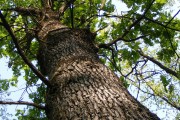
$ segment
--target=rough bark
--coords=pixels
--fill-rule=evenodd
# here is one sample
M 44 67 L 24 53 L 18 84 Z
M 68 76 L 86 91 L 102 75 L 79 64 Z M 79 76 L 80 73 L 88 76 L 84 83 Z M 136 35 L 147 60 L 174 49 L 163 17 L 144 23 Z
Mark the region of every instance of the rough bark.
M 46 37 L 45 41 L 40 42 L 41 59 L 43 59 L 43 64 L 41 64 L 45 72 L 48 76 L 52 87 L 48 87 L 46 101 L 46 112 L 48 119 L 53 120 L 117 120 L 157 120 L 159 119 L 156 115 L 152 113 L 145 107 L 135 100 L 123 86 L 121 82 L 117 76 L 113 72 L 100 62 L 97 53 L 97 48 L 94 46 L 93 41 L 95 36 L 90 31 L 83 29 L 69 29 L 65 27 L 64 28 L 50 31 Z

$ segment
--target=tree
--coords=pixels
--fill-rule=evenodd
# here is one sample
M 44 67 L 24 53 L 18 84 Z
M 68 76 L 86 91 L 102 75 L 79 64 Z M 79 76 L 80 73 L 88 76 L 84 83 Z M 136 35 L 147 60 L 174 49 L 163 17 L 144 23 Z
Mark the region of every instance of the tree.
M 9 67 L 13 70 L 14 74 L 13 78 L 9 80 L 0 80 L 0 91 L 5 92 L 11 86 L 16 86 L 18 82 L 18 78 L 24 70 L 24 79 L 26 82 L 26 89 L 32 86 L 37 86 L 37 92 L 29 93 L 29 98 L 32 99 L 33 103 L 22 101 L 0 101 L 0 104 L 22 104 L 34 107 L 28 107 L 28 114 L 24 115 L 24 111 L 19 110 L 16 115 L 21 119 L 46 119 L 45 112 L 48 119 L 129 119 L 150 119 L 155 120 L 159 118 L 136 100 L 126 89 L 132 86 L 137 88 L 137 99 L 140 95 L 143 101 L 151 97 L 155 98 L 157 103 L 164 104 L 164 100 L 169 105 L 179 110 L 180 98 L 178 91 L 180 74 L 179 65 L 179 41 L 180 22 L 176 17 L 180 11 L 173 16 L 169 13 L 162 10 L 168 4 L 162 0 L 153 0 L 145 2 L 141 0 L 134 1 L 126 0 L 123 1 L 130 10 L 121 15 L 114 15 L 115 6 L 113 5 L 111 0 L 82 0 L 67 0 L 63 1 L 55 0 L 44 0 L 16 1 L 16 2 L 9 0 L 9 2 L 2 1 L 0 16 L 1 33 L 0 56 L 9 58 Z M 43 82 L 39 84 L 39 79 Z M 39 109 L 46 110 L 41 112 Z M 144 93 L 142 96 L 139 92 Z M 104 65 L 105 63 L 109 68 Z

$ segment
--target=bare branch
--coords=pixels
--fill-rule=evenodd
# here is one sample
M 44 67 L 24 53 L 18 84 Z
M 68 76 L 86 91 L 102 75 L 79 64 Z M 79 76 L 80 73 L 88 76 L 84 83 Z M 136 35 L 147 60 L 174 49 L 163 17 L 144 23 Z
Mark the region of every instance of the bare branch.
M 39 109 L 45 110 L 45 106 L 40 105 L 38 104 L 25 101 L 0 101 L 0 104 L 6 105 L 4 104 L 15 105 L 26 105 L 35 107 Z
M 177 73 L 174 71 L 165 66 L 158 61 L 152 57 L 150 57 L 146 55 L 140 50 L 139 49 L 139 54 L 144 57 L 146 58 L 157 65 L 162 69 L 166 71 L 168 73 L 173 75 L 178 78 L 179 78 L 178 73 Z
M 180 10 L 169 20 L 169 21 L 166 25 L 167 27 L 169 23 L 170 24 L 173 19 L 179 14 Z
M 100 43 L 99 48 L 104 48 L 104 46 L 110 46 L 121 40 L 121 41 L 128 42 L 132 42 L 138 40 L 147 36 L 149 35 L 141 35 L 143 36 L 139 36 L 139 37 L 128 40 L 121 37 L 118 38 L 106 44 L 101 44 Z
M 48 80 L 44 77 L 40 71 L 38 71 L 36 67 L 30 62 L 21 49 L 19 45 L 18 41 L 13 32 L 11 28 L 5 19 L 2 13 L 1 12 L 0 10 L 0 17 L 6 30 L 7 30 L 11 37 L 15 45 L 15 47 L 16 47 L 19 54 L 22 58 L 23 60 L 32 70 L 42 81 L 43 82 L 48 86 L 50 86 L 50 84 Z

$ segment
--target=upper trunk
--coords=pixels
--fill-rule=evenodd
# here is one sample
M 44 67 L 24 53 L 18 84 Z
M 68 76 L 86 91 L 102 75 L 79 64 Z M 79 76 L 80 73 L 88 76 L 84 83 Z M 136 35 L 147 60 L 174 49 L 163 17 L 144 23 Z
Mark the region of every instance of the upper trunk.
M 43 58 L 43 64 L 41 66 L 49 78 L 50 82 L 52 86 L 48 88 L 47 92 L 46 103 L 46 111 L 47 117 L 51 120 L 75 120 L 80 119 L 87 120 L 91 119 L 95 120 L 102 119 L 107 119 L 111 120 L 115 119 L 120 120 L 127 120 L 131 119 L 142 120 L 155 120 L 159 119 L 156 115 L 152 113 L 146 108 L 133 98 L 123 86 L 121 82 L 117 76 L 113 72 L 100 62 L 97 53 L 97 48 L 93 45 L 94 35 L 90 31 L 83 29 L 73 29 L 63 28 L 65 29 L 60 29 L 49 32 L 46 41 L 42 42 L 40 49 L 41 55 L 41 61 Z

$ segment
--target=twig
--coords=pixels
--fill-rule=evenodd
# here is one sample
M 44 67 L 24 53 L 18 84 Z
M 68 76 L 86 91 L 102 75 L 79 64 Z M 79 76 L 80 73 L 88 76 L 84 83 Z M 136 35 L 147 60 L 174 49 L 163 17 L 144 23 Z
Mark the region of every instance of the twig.
M 164 26 L 168 26 L 168 23 L 169 25 L 171 21 L 179 14 L 180 10 L 169 20 L 169 22 Z
M 141 35 L 143 36 L 139 36 L 139 37 L 128 40 L 121 37 L 118 38 L 106 44 L 99 44 L 98 47 L 100 48 L 104 48 L 112 45 L 121 40 L 121 41 L 128 42 L 132 42 L 138 40 L 147 36 L 149 35 Z
M 15 47 L 16 47 L 19 54 L 22 58 L 23 60 L 32 70 L 42 81 L 43 82 L 48 86 L 50 86 L 50 84 L 48 80 L 44 77 L 40 71 L 38 71 L 36 67 L 30 62 L 21 49 L 19 45 L 18 41 L 9 25 L 5 19 L 2 13 L 1 12 L 0 10 L 0 17 L 6 30 L 7 30 L 11 37 L 15 45 Z
M 0 104 L 4 104 L 15 105 L 27 105 L 35 107 L 39 109 L 45 110 L 45 106 L 40 105 L 38 104 L 25 101 L 0 101 Z

